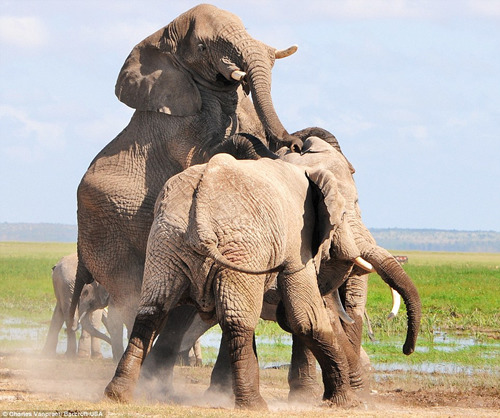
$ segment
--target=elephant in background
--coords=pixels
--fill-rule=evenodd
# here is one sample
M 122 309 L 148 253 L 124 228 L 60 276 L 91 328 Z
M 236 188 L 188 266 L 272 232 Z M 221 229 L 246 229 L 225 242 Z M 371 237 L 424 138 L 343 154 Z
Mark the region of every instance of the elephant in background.
M 300 147 L 302 141 L 288 134 L 275 112 L 271 97 L 271 70 L 276 59 L 290 55 L 296 48 L 280 51 L 250 37 L 239 17 L 213 6 L 204 4 L 190 9 L 134 47 L 120 71 L 115 91 L 120 100 L 136 110 L 127 127 L 94 158 L 79 185 L 77 193 L 78 217 L 78 264 L 76 285 L 71 308 L 74 312 L 83 285 L 95 280 L 106 288 L 110 294 L 108 322 L 114 358 L 119 359 L 123 351 L 122 335 L 123 323 L 131 330 L 139 299 L 145 260 L 147 238 L 153 219 L 154 201 L 167 179 L 192 165 L 206 162 L 214 153 L 225 152 L 238 154 L 240 158 L 256 158 L 269 154 L 268 141 L 276 148 L 282 145 Z M 246 134 L 254 135 L 262 140 L 247 139 Z M 246 93 L 251 92 L 253 103 Z
M 58 334 L 64 323 L 66 323 L 67 339 L 67 346 L 66 355 L 72 356 L 76 354 L 77 350 L 75 329 L 70 325 L 70 306 L 74 289 L 77 265 L 77 253 L 62 257 L 52 269 L 52 279 L 56 301 L 46 341 L 43 350 L 44 355 L 55 355 L 58 341 Z M 82 321 L 82 330 L 78 345 L 78 356 L 97 358 L 102 357 L 100 342 L 101 338 L 110 343 L 109 338 L 98 331 L 104 313 L 103 308 L 107 307 L 109 295 L 103 287 L 95 282 L 84 286 L 79 303 L 78 308 L 80 315 L 84 314 Z
M 126 401 L 130 399 L 139 376 L 142 363 L 166 320 L 170 310 L 180 302 L 193 302 L 203 317 L 216 317 L 229 347 L 236 407 L 251 409 L 265 408 L 266 404 L 259 391 L 259 371 L 253 340 L 255 327 L 261 313 L 264 293 L 277 280 L 287 324 L 295 335 L 313 352 L 322 369 L 325 399 L 337 405 L 349 404 L 351 397 L 348 363 L 333 331 L 319 291 L 316 266 L 331 253 L 339 260 L 360 262 L 353 235 L 345 219 L 344 198 L 339 194 L 335 177 L 325 170 L 307 169 L 281 161 L 264 158 L 256 161 L 237 160 L 228 154 L 215 155 L 207 164 L 191 167 L 168 181 L 159 195 L 155 209 L 155 217 L 149 237 L 141 299 L 128 346 L 105 393 L 111 399 Z

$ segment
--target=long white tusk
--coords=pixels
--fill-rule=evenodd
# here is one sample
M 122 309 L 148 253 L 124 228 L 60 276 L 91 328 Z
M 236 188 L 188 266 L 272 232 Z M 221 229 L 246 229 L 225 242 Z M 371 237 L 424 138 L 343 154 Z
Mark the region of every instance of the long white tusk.
M 364 260 L 361 256 L 357 256 L 353 261 L 356 265 L 360 267 L 369 272 L 375 272 L 375 270 L 372 265 L 368 261 Z
M 298 45 L 293 45 L 288 48 L 283 50 L 276 50 L 275 53 L 275 58 L 278 59 L 284 58 L 289 56 L 295 53 L 298 49 Z
M 337 288 L 332 294 L 335 305 L 340 318 L 344 323 L 348 324 L 352 324 L 355 322 L 347 313 L 341 301 L 338 290 Z
M 401 297 L 400 295 L 397 291 L 390 287 L 391 291 L 392 298 L 393 304 L 392 309 L 387 318 L 389 320 L 393 319 L 397 314 L 399 310 L 401 303 Z
M 236 70 L 231 73 L 231 78 L 237 81 L 241 81 L 246 75 L 247 74 L 243 71 L 239 70 Z

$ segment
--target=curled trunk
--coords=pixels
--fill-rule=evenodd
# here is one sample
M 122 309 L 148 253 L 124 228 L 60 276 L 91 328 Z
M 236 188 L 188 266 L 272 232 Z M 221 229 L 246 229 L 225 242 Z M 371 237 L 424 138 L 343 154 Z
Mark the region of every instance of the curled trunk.
M 105 334 L 98 330 L 92 323 L 91 318 L 93 314 L 93 312 L 85 312 L 81 315 L 80 320 L 81 325 L 82 323 L 82 328 L 89 333 L 92 337 L 101 339 L 111 345 L 112 345 L 111 339 Z
M 375 244 L 366 228 L 362 227 L 363 231 L 359 234 L 360 228 L 359 224 L 353 227 L 353 231 L 359 231 L 355 235 L 356 243 L 360 251 L 363 258 L 372 264 L 376 271 L 387 284 L 401 295 L 406 306 L 408 319 L 407 322 L 408 326 L 406 338 L 403 348 L 403 353 L 408 355 L 414 352 L 421 321 L 421 301 L 417 290 L 411 279 L 393 256 L 385 249 Z M 370 236 L 370 241 L 367 240 L 366 236 Z

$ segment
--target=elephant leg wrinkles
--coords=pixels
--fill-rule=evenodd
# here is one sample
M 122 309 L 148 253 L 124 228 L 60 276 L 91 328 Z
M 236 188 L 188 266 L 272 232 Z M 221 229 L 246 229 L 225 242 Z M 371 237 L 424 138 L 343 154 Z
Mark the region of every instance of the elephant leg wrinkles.
M 311 350 L 321 366 L 324 388 L 323 399 L 336 405 L 345 405 L 352 402 L 352 396 L 349 378 L 349 365 L 345 353 L 336 338 L 332 328 L 317 285 L 314 264 L 310 261 L 304 269 L 290 275 L 283 275 L 278 277 L 279 284 L 282 294 L 287 320 L 292 332 Z
M 259 389 L 259 369 L 254 340 L 254 331 L 261 313 L 264 290 L 264 278 L 260 275 L 251 275 L 224 269 L 219 272 L 215 280 L 215 289 L 217 301 L 216 309 L 219 322 L 223 332 L 223 337 L 227 342 L 232 371 L 236 407 L 247 409 L 267 409 L 267 404 L 260 394 Z

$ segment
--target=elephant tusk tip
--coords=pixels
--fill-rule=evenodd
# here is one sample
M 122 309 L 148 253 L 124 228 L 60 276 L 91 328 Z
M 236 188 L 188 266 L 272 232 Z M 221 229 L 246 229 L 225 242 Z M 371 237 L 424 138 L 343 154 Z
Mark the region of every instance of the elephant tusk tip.
M 298 45 L 296 43 L 288 48 L 283 50 L 276 50 L 275 53 L 275 58 L 277 59 L 281 59 L 289 56 L 295 53 L 298 49 Z
M 387 317 L 387 320 L 393 320 L 391 319 L 395 318 L 396 315 L 392 312 L 391 311 Z
M 246 75 L 246 72 L 240 70 L 236 70 L 231 73 L 231 78 L 237 81 L 241 81 Z
M 372 264 L 362 258 L 363 257 L 357 256 L 353 261 L 355 264 L 368 272 L 372 272 L 371 273 L 375 272 L 375 270 L 372 265 Z

